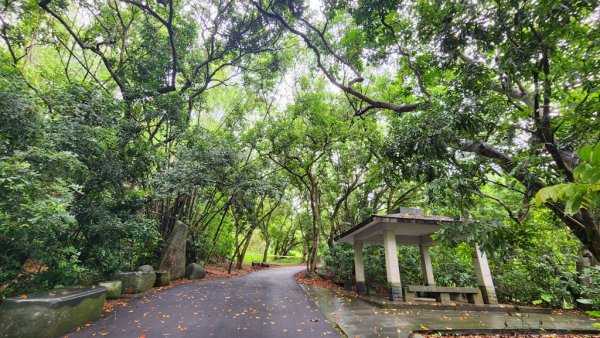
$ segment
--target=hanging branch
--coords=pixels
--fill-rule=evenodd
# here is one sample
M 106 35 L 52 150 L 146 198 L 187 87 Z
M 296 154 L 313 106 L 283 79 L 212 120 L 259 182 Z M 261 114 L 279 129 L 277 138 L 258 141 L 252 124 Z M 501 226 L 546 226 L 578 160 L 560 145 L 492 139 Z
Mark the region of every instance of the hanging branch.
M 85 50 L 89 50 L 100 57 L 105 67 L 109 73 L 111 77 L 115 82 L 119 88 L 124 98 L 127 91 L 125 85 L 113 68 L 110 60 L 106 56 L 100 49 L 101 43 L 94 45 L 89 44 L 84 42 L 67 22 L 64 18 L 59 15 L 48 6 L 52 0 L 45 0 L 37 3 L 45 11 L 57 20 L 67 31 L 71 37 L 75 40 L 79 47 Z
M 298 36 L 304 41 L 308 48 L 312 50 L 315 55 L 317 66 L 329 81 L 335 86 L 344 92 L 353 96 L 369 105 L 365 108 L 355 111 L 355 116 L 361 116 L 372 109 L 385 109 L 400 113 L 410 112 L 424 107 L 425 103 L 417 103 L 400 105 L 389 102 L 376 100 L 351 87 L 353 84 L 364 80 L 361 76 L 349 81 L 347 85 L 337 80 L 335 76 L 324 65 L 322 59 L 322 54 L 317 46 L 308 36 L 308 35 L 293 27 L 278 13 L 274 11 L 270 12 L 265 9 L 257 1 L 251 0 L 250 2 L 256 7 L 259 12 L 265 16 L 278 22 L 290 32 Z M 343 60 L 341 57 L 334 53 L 332 55 L 335 59 L 344 64 L 348 64 L 348 62 Z M 324 41 L 324 35 L 315 26 L 311 30 L 315 31 Z M 328 42 L 326 45 L 329 46 Z
M 164 26 L 167 31 L 171 55 L 171 61 L 170 80 L 167 85 L 157 90 L 157 92 L 162 94 L 172 92 L 176 90 L 176 80 L 178 69 L 178 57 L 176 45 L 175 33 L 173 27 L 173 20 L 174 12 L 172 0 L 167 0 L 168 10 L 168 17 L 165 19 L 152 9 L 148 4 L 130 0 L 119 0 L 122 2 L 136 6 L 159 21 Z

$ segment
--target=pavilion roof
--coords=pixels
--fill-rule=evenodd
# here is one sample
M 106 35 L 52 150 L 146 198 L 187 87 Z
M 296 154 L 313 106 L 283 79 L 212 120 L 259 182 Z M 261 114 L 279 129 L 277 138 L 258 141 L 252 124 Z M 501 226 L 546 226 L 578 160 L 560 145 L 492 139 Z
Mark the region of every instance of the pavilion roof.
M 336 239 L 337 241 L 353 243 L 356 239 L 367 243 L 382 243 L 383 231 L 388 230 L 392 230 L 396 235 L 398 244 L 413 245 L 432 243 L 431 235 L 439 229 L 440 225 L 455 222 L 453 218 L 444 216 L 426 215 L 419 209 L 401 208 L 399 212 L 386 215 L 372 215 L 359 224 L 339 235 Z

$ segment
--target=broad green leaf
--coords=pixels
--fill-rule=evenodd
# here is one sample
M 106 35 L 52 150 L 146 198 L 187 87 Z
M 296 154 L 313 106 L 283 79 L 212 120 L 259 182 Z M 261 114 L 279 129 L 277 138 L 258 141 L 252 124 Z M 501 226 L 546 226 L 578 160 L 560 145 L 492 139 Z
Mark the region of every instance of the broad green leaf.
M 589 161 L 592 165 L 596 166 L 600 166 L 600 142 L 598 142 L 595 146 L 593 152 Z
M 584 196 L 582 194 L 578 194 L 568 199 L 565 204 L 565 212 L 569 215 L 573 215 L 580 211 L 582 201 Z
M 578 153 L 582 161 L 589 162 L 591 162 L 592 154 L 594 150 L 592 146 L 590 145 L 586 145 L 588 146 L 583 147 Z
M 540 297 L 542 300 L 548 303 L 550 303 L 552 300 L 552 295 L 548 294 L 541 294 Z

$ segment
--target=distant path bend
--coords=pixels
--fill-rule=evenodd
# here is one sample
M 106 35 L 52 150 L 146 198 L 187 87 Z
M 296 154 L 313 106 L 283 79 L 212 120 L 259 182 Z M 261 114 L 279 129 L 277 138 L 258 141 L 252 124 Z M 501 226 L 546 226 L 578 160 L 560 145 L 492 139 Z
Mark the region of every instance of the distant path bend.
M 151 295 L 146 298 L 132 300 L 127 306 L 117 309 L 91 325 L 69 335 L 69 337 L 196 337 L 341 337 L 293 278 L 294 275 L 306 268 L 299 266 L 265 269 L 241 277 L 226 279 L 220 279 L 180 285 Z

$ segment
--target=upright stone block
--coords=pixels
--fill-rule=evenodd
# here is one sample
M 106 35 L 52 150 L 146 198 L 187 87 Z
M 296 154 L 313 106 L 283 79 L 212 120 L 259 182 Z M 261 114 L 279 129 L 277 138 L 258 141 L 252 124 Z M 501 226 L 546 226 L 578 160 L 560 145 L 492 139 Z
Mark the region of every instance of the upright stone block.
M 188 232 L 188 228 L 187 225 L 179 221 L 177 221 L 174 226 L 166 245 L 159 260 L 158 270 L 163 271 L 169 271 L 172 280 L 184 276 L 186 268 L 185 253 L 186 255 L 186 244 Z

